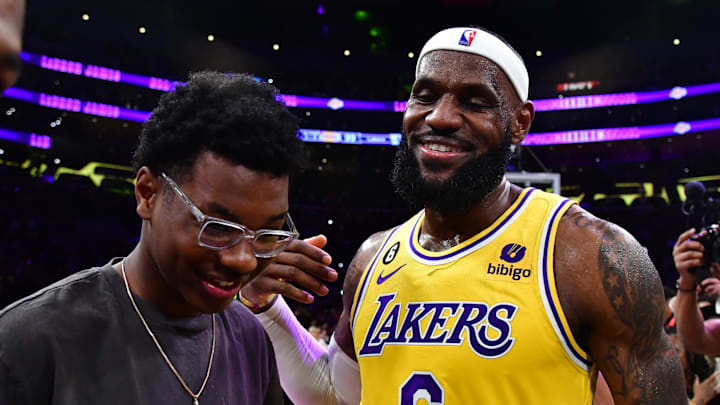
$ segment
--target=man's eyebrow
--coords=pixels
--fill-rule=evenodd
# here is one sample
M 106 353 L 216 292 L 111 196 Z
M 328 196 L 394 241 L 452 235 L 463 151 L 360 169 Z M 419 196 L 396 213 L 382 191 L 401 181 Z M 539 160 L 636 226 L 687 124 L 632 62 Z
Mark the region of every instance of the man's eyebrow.
M 208 213 L 212 213 L 213 214 L 222 216 L 227 219 L 236 222 L 240 222 L 240 218 L 236 215 L 233 212 L 223 205 L 215 202 L 210 202 L 207 206 Z
M 437 81 L 431 78 L 427 77 L 422 77 L 417 79 L 416 79 L 413 85 L 413 88 L 420 87 L 427 87 L 432 86 L 437 84 Z
M 463 88 L 467 90 L 474 90 L 484 92 L 492 91 L 497 98 L 500 98 L 502 93 L 499 83 L 496 77 L 493 76 L 491 80 L 491 85 L 489 86 L 482 82 L 472 82 L 463 84 Z M 414 87 L 430 87 L 437 86 L 441 85 L 440 81 L 431 77 L 420 77 L 415 82 Z
M 288 212 L 286 211 L 282 213 L 281 213 L 270 218 L 269 218 L 268 222 L 272 222 L 276 221 L 283 220 L 286 218 Z

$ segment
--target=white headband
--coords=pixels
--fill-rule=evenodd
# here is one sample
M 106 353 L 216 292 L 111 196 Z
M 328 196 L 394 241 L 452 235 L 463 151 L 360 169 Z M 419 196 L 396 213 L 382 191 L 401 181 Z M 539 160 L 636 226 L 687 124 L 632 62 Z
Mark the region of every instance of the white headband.
M 505 43 L 494 35 L 480 29 L 461 27 L 456 27 L 443 30 L 434 35 L 424 46 L 420 54 L 416 68 L 416 77 L 423 56 L 432 51 L 439 50 L 450 50 L 470 53 L 482 56 L 497 64 L 505 73 L 522 101 L 527 101 L 529 89 L 529 76 L 526 68 L 521 58 Z

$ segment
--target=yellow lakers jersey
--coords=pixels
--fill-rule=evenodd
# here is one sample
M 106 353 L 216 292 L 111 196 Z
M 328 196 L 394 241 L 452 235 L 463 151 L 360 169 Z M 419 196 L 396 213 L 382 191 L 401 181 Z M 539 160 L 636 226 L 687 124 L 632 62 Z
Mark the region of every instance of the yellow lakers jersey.
M 362 276 L 353 303 L 351 325 L 362 382 L 362 404 L 436 405 L 497 404 L 591 404 L 593 395 L 591 385 L 597 371 L 589 358 L 574 339 L 558 299 L 553 267 L 554 243 L 559 220 L 572 203 L 559 196 L 530 188 L 524 190 L 513 204 L 488 228 L 449 250 L 434 252 L 424 249 L 418 241 L 425 214 L 421 211 L 406 223 L 392 230 Z

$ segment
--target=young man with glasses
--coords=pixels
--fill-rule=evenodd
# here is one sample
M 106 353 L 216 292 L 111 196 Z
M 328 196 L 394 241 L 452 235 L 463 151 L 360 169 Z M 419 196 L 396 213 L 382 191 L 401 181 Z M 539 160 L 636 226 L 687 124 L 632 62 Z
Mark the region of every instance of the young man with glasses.
M 15 303 L 0 312 L 0 404 L 89 404 L 136 403 L 159 404 L 283 404 L 272 346 L 254 316 L 233 298 L 240 289 L 277 258 L 279 265 L 300 253 L 311 262 L 330 264 L 322 249 L 324 237 L 302 242 L 289 214 L 288 187 L 290 174 L 300 168 L 304 154 L 297 136 L 297 120 L 276 98 L 276 90 L 245 75 L 233 76 L 208 72 L 192 75 L 189 82 L 164 95 L 145 125 L 135 155 L 137 212 L 142 220 L 140 241 L 129 255 L 98 268 L 81 271 Z

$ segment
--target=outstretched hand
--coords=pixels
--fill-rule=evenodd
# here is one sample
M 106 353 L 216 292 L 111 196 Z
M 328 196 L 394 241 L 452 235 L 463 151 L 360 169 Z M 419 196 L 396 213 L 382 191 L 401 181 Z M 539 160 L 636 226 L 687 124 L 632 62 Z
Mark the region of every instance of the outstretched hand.
M 297 301 L 310 304 L 314 299 L 313 294 L 323 296 L 329 291 L 323 282 L 331 282 L 337 280 L 337 272 L 328 266 L 333 262 L 331 256 L 322 249 L 327 244 L 327 238 L 321 234 L 304 240 L 295 240 L 281 253 L 252 281 L 243 288 L 241 293 L 244 299 L 259 307 L 266 303 L 271 295 L 277 293 Z

